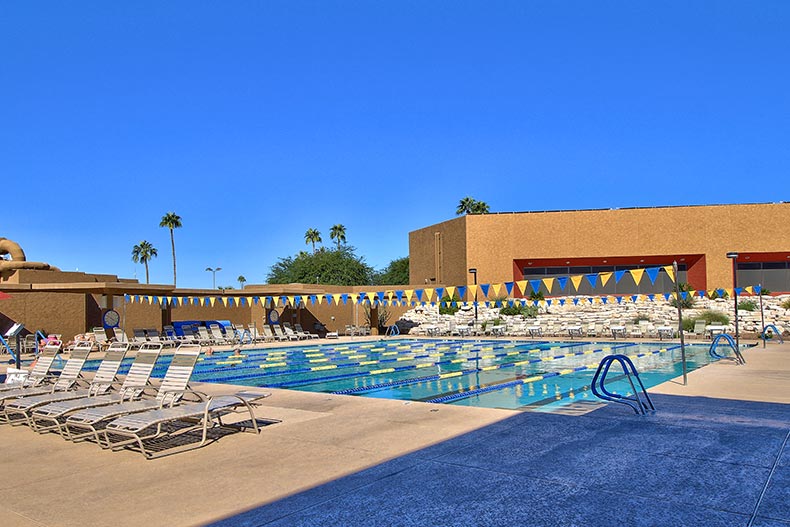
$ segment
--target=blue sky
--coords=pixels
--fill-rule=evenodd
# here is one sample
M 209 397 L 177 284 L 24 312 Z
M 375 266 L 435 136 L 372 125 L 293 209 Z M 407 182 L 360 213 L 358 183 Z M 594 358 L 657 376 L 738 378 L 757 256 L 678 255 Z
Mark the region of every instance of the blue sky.
M 435 2 L 329 1 L 235 2 L 15 2 L 0 5 L 0 187 L 3 193 L 0 235 L 20 242 L 31 260 L 46 261 L 65 269 L 144 277 L 143 269 L 129 259 L 132 246 L 145 238 L 160 250 L 151 267 L 152 282 L 169 283 L 172 277 L 168 231 L 157 226 L 164 212 L 178 212 L 185 226 L 176 232 L 180 287 L 211 287 L 211 276 L 204 268 L 221 266 L 217 285 L 234 285 L 239 273 L 260 284 L 277 258 L 305 250 L 304 231 L 317 227 L 328 244 L 331 225 L 344 223 L 349 241 L 376 268 L 408 253 L 408 232 L 453 217 L 458 200 L 467 195 L 488 202 L 492 211 L 507 211 L 780 201 L 790 198 L 790 3 L 783 1 L 740 2 L 526 1 Z

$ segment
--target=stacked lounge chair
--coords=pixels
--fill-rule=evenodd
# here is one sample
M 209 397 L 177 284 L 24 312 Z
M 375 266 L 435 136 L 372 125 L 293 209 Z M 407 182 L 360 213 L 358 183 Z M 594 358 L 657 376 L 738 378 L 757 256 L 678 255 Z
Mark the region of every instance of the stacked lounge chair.
M 58 354 L 62 348 L 62 344 L 58 341 L 48 343 L 41 352 L 35 365 L 27 377 L 23 381 L 17 382 L 12 382 L 0 385 L 0 395 L 6 391 L 21 388 L 35 387 L 45 383 L 53 378 L 50 374 L 50 370 Z

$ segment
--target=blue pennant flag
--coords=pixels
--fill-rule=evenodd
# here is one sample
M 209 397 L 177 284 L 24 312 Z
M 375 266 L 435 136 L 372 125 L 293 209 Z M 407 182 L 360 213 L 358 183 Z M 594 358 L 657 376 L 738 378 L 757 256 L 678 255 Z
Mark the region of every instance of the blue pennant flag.
M 559 300 L 560 306 L 564 306 L 566 302 L 566 299 L 562 298 Z
M 603 304 L 607 304 L 608 302 L 608 298 L 606 297 L 601 297 L 601 300 Z
M 743 288 L 737 287 L 738 288 L 734 288 L 735 293 L 738 294 L 742 294 Z
M 623 297 L 621 296 L 617 296 L 615 297 L 618 304 L 621 304 L 623 299 Z
M 417 299 L 417 300 L 421 302 L 424 291 L 423 289 L 416 289 L 414 292 Z
M 310 295 L 309 300 L 310 298 L 311 303 L 314 305 L 317 301 L 318 300 L 317 295 Z
M 560 277 L 558 278 L 557 279 L 557 283 L 558 283 L 561 290 L 564 290 L 566 286 L 568 279 L 568 277 Z
M 722 288 L 721 289 L 717 289 L 716 292 L 717 292 L 719 296 L 723 298 L 725 294 L 725 290 Z
M 458 298 L 463 299 L 466 292 L 467 288 L 466 286 L 458 286 L 457 289 Z
M 490 284 L 481 284 L 480 287 L 480 289 L 483 294 L 483 295 L 487 297 L 488 295 Z
M 509 307 L 513 307 L 515 303 L 513 299 L 509 299 L 508 301 L 508 305 Z
M 344 305 L 346 304 L 349 298 L 349 295 L 347 294 L 342 294 L 341 297 L 341 299 Z
M 618 270 L 614 272 L 614 275 L 615 283 L 619 283 L 619 282 L 622 278 L 626 272 L 626 270 Z
M 384 292 L 377 292 L 376 295 L 378 297 L 379 301 L 383 302 L 385 298 L 385 296 Z
M 552 305 L 552 301 L 551 299 L 547 299 L 546 301 L 547 307 L 550 307 Z
M 435 289 L 435 290 L 437 294 L 437 298 L 440 299 L 442 299 L 444 295 L 444 289 L 443 287 L 439 287 Z
M 662 296 L 664 296 L 664 299 L 668 301 L 670 298 L 671 294 L 670 293 L 666 293 Z
M 527 305 L 527 301 L 521 298 L 519 302 L 522 307 L 525 307 Z
M 660 267 L 650 267 L 652 268 L 647 268 L 646 267 L 645 272 L 650 280 L 651 284 L 655 284 L 655 281 L 661 269 Z
M 698 295 L 700 298 L 704 298 L 706 294 L 706 291 L 704 290 L 700 290 L 698 291 Z
M 404 291 L 402 290 L 396 290 L 395 292 L 397 300 L 400 302 L 403 300 Z
M 129 302 L 131 300 L 131 296 L 129 294 L 125 294 L 124 297 L 125 302 Z
M 541 284 L 541 280 L 537 279 L 532 279 L 534 280 L 529 280 L 530 287 L 532 288 L 534 292 L 538 292 L 540 288 Z
M 537 301 L 539 300 L 533 300 L 532 303 L 533 306 L 536 307 L 537 307 L 539 302 Z
M 578 305 L 579 299 L 580 298 L 574 297 L 573 299 L 573 303 L 574 305 Z
M 757 285 L 759 286 L 754 286 L 753 289 L 756 294 L 760 294 L 762 289 L 761 286 Z
M 648 294 L 647 296 L 650 301 L 655 301 L 655 294 Z
M 454 299 L 451 303 L 452 308 L 453 307 L 457 307 L 457 303 Z
M 505 282 L 504 284 L 508 295 L 512 295 L 514 284 L 514 282 Z
M 585 276 L 590 284 L 592 288 L 595 288 L 598 277 L 598 273 L 594 273 L 590 274 L 586 274 Z
M 631 298 L 632 302 L 636 302 L 638 298 L 638 295 L 633 295 L 629 298 Z
M 680 294 L 682 299 L 684 300 L 688 298 L 688 292 L 684 291 L 681 291 Z

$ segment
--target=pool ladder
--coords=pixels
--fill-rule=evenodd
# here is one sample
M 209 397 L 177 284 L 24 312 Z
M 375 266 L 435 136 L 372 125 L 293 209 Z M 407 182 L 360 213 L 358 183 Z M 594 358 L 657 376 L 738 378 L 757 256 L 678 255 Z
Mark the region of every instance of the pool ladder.
M 591 388 L 594 395 L 603 400 L 628 405 L 639 415 L 646 415 L 648 411 L 654 412 L 655 408 L 647 392 L 631 359 L 625 355 L 613 354 L 603 358 L 600 363 L 593 378 Z M 631 386 L 633 396 L 625 396 L 610 392 L 606 388 L 606 379 L 611 367 L 616 362 L 621 365 L 624 375 Z
M 726 333 L 722 333 L 715 336 L 711 344 L 709 351 L 710 356 L 717 359 L 721 359 L 725 357 L 717 353 L 716 349 L 720 341 L 724 340 L 729 347 L 733 350 L 736 364 L 746 364 L 745 360 L 732 337 Z

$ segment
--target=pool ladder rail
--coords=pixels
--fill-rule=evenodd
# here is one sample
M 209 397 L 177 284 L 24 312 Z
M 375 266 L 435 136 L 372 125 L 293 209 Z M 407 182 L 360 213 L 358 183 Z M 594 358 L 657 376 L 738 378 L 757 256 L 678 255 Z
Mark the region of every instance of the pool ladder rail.
M 715 336 L 711 344 L 709 351 L 710 356 L 717 359 L 722 359 L 726 356 L 719 355 L 716 350 L 716 349 L 722 339 L 733 350 L 735 363 L 743 365 L 747 362 L 745 360 L 732 337 L 726 333 L 722 333 Z
M 637 415 L 645 415 L 649 412 L 654 412 L 655 408 L 640 378 L 637 370 L 630 358 L 625 355 L 613 354 L 602 358 L 591 383 L 591 389 L 594 395 L 602 400 L 627 405 L 633 409 Z M 623 373 L 631 386 L 633 396 L 625 396 L 610 392 L 606 388 L 606 379 L 611 367 L 616 362 L 622 367 Z

